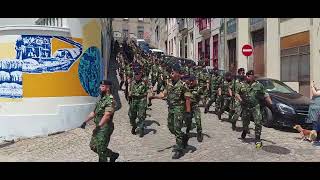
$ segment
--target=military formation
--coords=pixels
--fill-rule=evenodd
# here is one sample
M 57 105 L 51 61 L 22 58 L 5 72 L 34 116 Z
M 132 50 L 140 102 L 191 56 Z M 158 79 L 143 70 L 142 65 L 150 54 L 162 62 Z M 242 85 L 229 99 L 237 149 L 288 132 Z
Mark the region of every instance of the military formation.
M 141 139 L 144 135 L 145 126 L 144 122 L 146 118 L 148 109 L 152 104 L 152 99 L 161 99 L 167 101 L 168 109 L 167 125 L 171 134 L 175 136 L 176 144 L 173 151 L 172 159 L 178 159 L 182 157 L 188 144 L 190 130 L 196 129 L 198 142 L 203 142 L 202 124 L 200 107 L 204 107 L 204 113 L 208 113 L 213 103 L 216 111 L 212 112 L 217 115 L 220 120 L 223 113 L 228 112 L 228 119 L 232 125 L 232 130 L 236 130 L 236 123 L 240 117 L 243 123 L 242 140 L 250 132 L 248 126 L 251 120 L 255 125 L 255 144 L 258 149 L 262 147 L 261 137 L 261 124 L 263 113 L 263 106 L 272 106 L 271 100 L 263 85 L 254 79 L 254 72 L 251 70 L 245 74 L 244 68 L 239 68 L 237 74 L 233 74 L 230 72 L 224 72 L 215 67 L 212 69 L 207 69 L 204 61 L 199 60 L 198 64 L 191 60 L 169 56 L 159 56 L 145 52 L 138 47 L 134 40 L 125 41 L 121 44 L 117 55 L 118 73 L 120 80 L 120 89 L 124 91 L 125 97 L 129 105 L 128 116 L 132 127 L 131 132 L 134 135 L 138 134 Z M 91 149 L 98 154 L 100 161 L 106 161 L 107 156 L 112 162 L 120 155 L 113 152 L 107 148 L 113 128 L 112 119 L 114 112 L 112 102 L 112 95 L 105 93 L 97 104 L 94 112 L 92 112 L 82 126 L 83 128 L 88 121 L 94 118 L 96 123 L 96 127 L 94 131 L 90 145 Z M 102 85 L 107 83 L 102 82 Z

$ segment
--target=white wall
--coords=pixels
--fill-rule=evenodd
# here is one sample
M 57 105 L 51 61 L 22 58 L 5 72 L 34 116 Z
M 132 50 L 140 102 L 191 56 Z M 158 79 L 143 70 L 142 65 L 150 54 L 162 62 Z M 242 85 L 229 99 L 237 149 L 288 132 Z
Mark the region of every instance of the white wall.
M 237 27 L 237 31 L 236 46 L 237 51 L 236 53 L 237 67 L 239 68 L 241 67 L 247 70 L 248 68 L 248 61 L 247 57 L 242 54 L 242 49 L 243 45 L 248 44 L 250 44 L 249 33 L 249 18 L 238 18 Z
M 320 73 L 319 69 L 320 65 L 320 33 L 319 35 L 320 27 L 320 19 L 318 18 L 313 18 L 313 25 L 310 30 L 310 81 L 315 81 L 316 86 L 319 88 L 320 86 Z
M 306 31 L 310 29 L 310 18 L 294 18 L 287 20 L 281 23 L 280 24 L 280 37 L 289 36 L 287 35 L 295 34 L 297 33 Z
M 0 26 L 15 25 L 35 25 L 35 21 L 39 18 L 0 18 Z
M 266 22 L 265 31 L 265 50 L 265 76 L 279 80 L 280 80 L 281 73 L 280 72 L 280 47 L 279 26 L 279 19 L 277 18 L 267 18 Z

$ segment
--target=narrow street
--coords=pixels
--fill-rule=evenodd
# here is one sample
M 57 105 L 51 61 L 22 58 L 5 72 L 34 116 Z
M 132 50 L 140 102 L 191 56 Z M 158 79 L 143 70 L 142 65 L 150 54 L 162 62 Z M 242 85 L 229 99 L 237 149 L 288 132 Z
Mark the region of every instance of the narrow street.
M 175 143 L 174 136 L 169 133 L 166 122 L 167 110 L 166 102 L 154 99 L 152 109 L 147 112 L 152 117 L 147 117 L 146 124 L 146 135 L 142 138 L 132 135 L 127 113 L 128 107 L 121 90 L 120 95 L 123 107 L 115 113 L 114 121 L 115 125 L 115 129 L 109 146 L 111 149 L 120 153 L 118 162 L 149 161 L 153 162 L 178 161 L 187 161 L 191 162 L 198 161 L 211 161 L 209 162 L 221 161 L 252 162 L 257 161 L 280 162 L 278 161 L 294 162 L 317 161 L 316 157 L 320 156 L 319 146 L 315 146 L 308 142 L 300 140 L 300 136 L 298 133 L 282 130 L 277 130 L 263 127 L 262 134 L 262 139 L 264 146 L 261 150 L 256 150 L 254 144 L 254 130 L 252 129 L 250 134 L 245 141 L 239 139 L 241 132 L 241 121 L 237 121 L 237 131 L 232 131 L 230 122 L 218 120 L 217 116 L 210 113 L 206 114 L 202 113 L 204 139 L 202 143 L 197 142 L 196 137 L 195 128 L 191 134 L 195 136 L 189 140 L 189 145 L 185 154 L 180 160 L 172 160 L 172 147 Z M 80 162 L 94 162 L 98 161 L 97 155 L 90 150 L 89 143 L 93 126 L 91 125 L 84 130 L 79 128 L 62 133 L 45 137 L 21 140 L 12 144 L 4 144 L 0 146 L 0 161 L 16 161 L 20 162 L 31 161 L 35 162 L 39 161 Z M 253 123 L 249 126 L 253 129 Z M 225 114 L 222 119 L 227 118 Z

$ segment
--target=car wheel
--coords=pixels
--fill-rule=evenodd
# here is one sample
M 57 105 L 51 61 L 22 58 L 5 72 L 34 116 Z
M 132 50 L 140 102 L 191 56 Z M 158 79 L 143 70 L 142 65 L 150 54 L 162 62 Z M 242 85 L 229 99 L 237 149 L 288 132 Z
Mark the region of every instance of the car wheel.
M 269 128 L 273 127 L 274 124 L 272 112 L 268 107 L 264 107 L 263 110 L 262 125 Z

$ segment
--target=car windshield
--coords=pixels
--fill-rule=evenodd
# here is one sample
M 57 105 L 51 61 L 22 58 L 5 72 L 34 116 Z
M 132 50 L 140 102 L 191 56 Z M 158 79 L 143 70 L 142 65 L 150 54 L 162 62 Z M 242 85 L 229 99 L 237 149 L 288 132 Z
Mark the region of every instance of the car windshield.
M 259 82 L 261 82 L 264 86 L 266 89 L 266 91 L 271 92 L 289 93 L 294 93 L 295 91 L 293 90 L 288 86 L 282 82 L 281 81 L 269 79 L 270 80 L 259 80 Z

